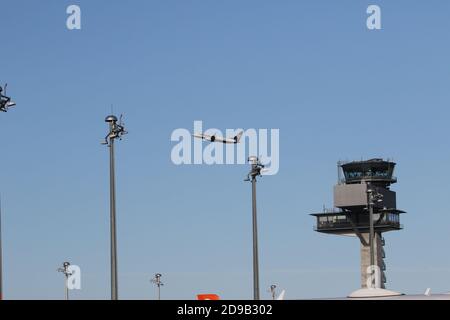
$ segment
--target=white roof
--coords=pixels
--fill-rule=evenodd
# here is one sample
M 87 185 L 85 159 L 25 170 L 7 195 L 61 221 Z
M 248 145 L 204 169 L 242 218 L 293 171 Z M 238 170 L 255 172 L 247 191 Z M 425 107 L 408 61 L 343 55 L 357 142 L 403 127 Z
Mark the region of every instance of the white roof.
M 403 294 L 397 292 L 385 289 L 379 288 L 365 288 L 354 291 L 347 297 L 350 298 L 368 298 L 387 297 L 399 296 Z

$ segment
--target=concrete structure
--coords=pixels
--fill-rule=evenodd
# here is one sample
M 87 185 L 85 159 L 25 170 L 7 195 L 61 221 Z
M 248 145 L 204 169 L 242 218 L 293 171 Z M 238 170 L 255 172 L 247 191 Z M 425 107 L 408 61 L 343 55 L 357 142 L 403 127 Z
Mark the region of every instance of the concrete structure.
M 361 245 L 361 288 L 374 287 L 385 288 L 386 278 L 385 272 L 386 268 L 384 260 L 385 256 L 383 232 L 401 230 L 400 214 L 405 212 L 396 209 L 396 193 L 390 190 L 390 185 L 398 181 L 393 175 L 396 163 L 379 159 L 373 159 L 365 161 L 359 161 L 344 163 L 338 163 L 338 183 L 334 188 L 334 208 L 320 213 L 311 214 L 317 218 L 315 230 L 319 232 L 340 235 L 353 235 L 359 238 Z M 376 266 L 372 269 L 368 269 L 371 265 Z

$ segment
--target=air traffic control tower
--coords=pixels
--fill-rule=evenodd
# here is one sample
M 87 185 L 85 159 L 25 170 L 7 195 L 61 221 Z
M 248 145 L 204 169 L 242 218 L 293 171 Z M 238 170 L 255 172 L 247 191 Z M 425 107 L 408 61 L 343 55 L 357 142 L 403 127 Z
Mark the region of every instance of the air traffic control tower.
M 385 256 L 384 247 L 385 243 L 382 233 L 389 231 L 394 231 L 403 229 L 400 223 L 400 214 L 405 212 L 396 208 L 396 193 L 390 190 L 390 185 L 398 181 L 393 174 L 396 163 L 379 159 L 343 163 L 338 161 L 338 183 L 334 188 L 334 209 L 312 214 L 317 220 L 315 231 L 328 234 L 357 236 L 361 244 L 361 288 L 367 288 L 367 280 L 369 276 L 367 272 L 371 260 L 370 247 L 370 214 L 372 210 L 374 264 L 380 268 L 380 287 L 385 289 L 386 277 L 385 272 L 386 268 L 384 260 Z

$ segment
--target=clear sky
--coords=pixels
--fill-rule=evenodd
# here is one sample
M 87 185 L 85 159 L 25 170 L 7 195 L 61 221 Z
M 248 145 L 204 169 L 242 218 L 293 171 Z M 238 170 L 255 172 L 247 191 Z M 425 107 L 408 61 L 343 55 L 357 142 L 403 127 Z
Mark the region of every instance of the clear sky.
M 9 82 L 8 92 L 18 104 L 16 108 L 0 116 L 1 152 L 0 183 L 3 206 L 4 288 L 6 299 L 63 299 L 63 278 L 55 271 L 66 259 L 82 268 L 82 290 L 70 293 L 74 299 L 108 299 L 110 294 L 108 149 L 99 142 L 108 133 L 104 118 L 113 108 L 117 114 L 124 113 L 129 134 L 117 144 L 119 291 L 121 298 L 155 299 L 155 289 L 148 280 L 157 272 L 163 273 L 163 298 L 194 299 L 197 293 L 216 293 L 226 299 L 252 299 L 251 187 L 243 180 L 248 171 L 248 165 L 176 166 L 170 160 L 172 130 L 179 128 L 192 129 L 194 120 L 202 120 L 205 128 L 280 128 L 280 169 L 278 175 L 263 177 L 258 184 L 261 296 L 268 299 L 270 283 L 286 290 L 286 299 L 343 296 L 359 287 L 359 241 L 355 238 L 322 235 L 313 231 L 314 219 L 307 214 L 332 205 L 332 188 L 337 179 L 336 161 L 389 156 L 397 162 L 397 207 L 409 212 L 401 217 L 405 230 L 385 234 L 388 288 L 408 293 L 420 293 L 430 286 L 433 292 L 450 291 L 450 255 L 446 249 L 450 241 L 450 171 L 449 124 L 450 114 L 450 3 L 446 1 L 311 1 L 45 1 L 1 0 L 0 83 Z M 82 30 L 69 31 L 66 27 L 66 7 L 71 4 L 81 5 Z M 382 11 L 382 30 L 370 31 L 366 28 L 367 5 L 378 4 Z

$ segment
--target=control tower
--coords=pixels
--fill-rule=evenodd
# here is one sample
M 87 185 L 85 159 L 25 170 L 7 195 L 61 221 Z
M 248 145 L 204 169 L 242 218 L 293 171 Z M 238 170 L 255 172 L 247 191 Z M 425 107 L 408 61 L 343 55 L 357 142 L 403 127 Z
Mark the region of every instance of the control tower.
M 379 286 L 385 289 L 386 277 L 385 272 L 386 268 L 384 247 L 385 241 L 382 235 L 384 232 L 400 230 L 404 227 L 400 223 L 400 214 L 406 212 L 396 209 L 396 193 L 390 189 L 391 184 L 396 183 L 396 179 L 393 174 L 396 163 L 380 159 L 371 159 L 371 160 L 342 163 L 338 161 L 338 183 L 334 188 L 334 208 L 320 213 L 311 214 L 318 220 L 314 231 L 328 234 L 357 236 L 361 244 L 361 288 L 368 288 L 367 281 L 370 275 L 367 270 L 373 258 L 373 265 L 378 266 L 380 271 L 379 280 Z M 370 230 L 373 229 L 372 256 L 371 251 Z

